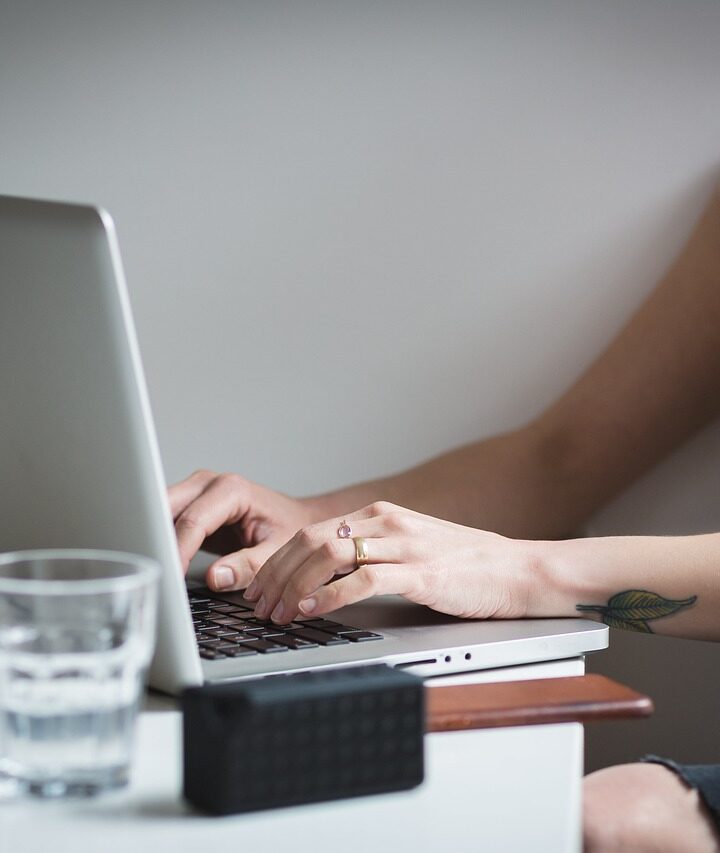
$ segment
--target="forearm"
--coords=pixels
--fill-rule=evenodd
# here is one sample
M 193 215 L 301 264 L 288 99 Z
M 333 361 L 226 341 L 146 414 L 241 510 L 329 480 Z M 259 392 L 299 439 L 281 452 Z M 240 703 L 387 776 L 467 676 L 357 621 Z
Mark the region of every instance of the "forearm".
M 615 627 L 695 639 L 720 640 L 720 533 L 683 537 L 610 537 L 563 541 L 527 542 L 522 545 L 528 558 L 529 590 L 528 616 L 584 616 L 602 621 Z

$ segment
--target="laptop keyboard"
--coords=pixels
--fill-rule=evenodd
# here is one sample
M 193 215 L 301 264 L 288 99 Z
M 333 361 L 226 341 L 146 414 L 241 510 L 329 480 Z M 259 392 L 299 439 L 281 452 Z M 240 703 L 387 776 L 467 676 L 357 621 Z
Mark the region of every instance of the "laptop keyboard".
M 240 605 L 209 595 L 206 591 L 198 592 L 190 590 L 188 594 L 196 638 L 201 658 L 209 660 L 245 657 L 260 654 L 282 653 L 287 651 L 365 642 L 383 639 L 382 635 L 322 618 L 298 621 L 279 626 L 270 621 L 254 618 L 252 609 L 246 605 Z

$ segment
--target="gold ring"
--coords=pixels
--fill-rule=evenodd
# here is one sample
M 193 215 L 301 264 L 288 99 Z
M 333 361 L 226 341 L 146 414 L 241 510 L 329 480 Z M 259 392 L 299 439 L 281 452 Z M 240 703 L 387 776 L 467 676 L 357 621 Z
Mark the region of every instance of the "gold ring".
M 356 570 L 368 564 L 368 549 L 366 540 L 362 537 L 353 537 L 353 541 L 355 545 L 356 559 Z

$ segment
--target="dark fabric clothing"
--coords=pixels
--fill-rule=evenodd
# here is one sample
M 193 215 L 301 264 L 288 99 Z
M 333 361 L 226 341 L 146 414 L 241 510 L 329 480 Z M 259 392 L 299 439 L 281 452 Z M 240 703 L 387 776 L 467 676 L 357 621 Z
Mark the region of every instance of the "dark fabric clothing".
M 685 765 L 677 763 L 673 760 L 653 755 L 646 755 L 640 761 L 660 764 L 675 772 L 692 788 L 697 789 L 700 795 L 710 812 L 715 822 L 718 832 L 720 832 L 720 764 L 708 765 Z

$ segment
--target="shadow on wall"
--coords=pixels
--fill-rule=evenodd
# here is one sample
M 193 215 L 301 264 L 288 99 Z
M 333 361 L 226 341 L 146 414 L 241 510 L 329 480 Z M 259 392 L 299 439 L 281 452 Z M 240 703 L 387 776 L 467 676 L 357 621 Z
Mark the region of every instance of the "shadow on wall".
M 586 661 L 588 671 L 607 675 L 652 697 L 656 706 L 655 715 L 645 720 L 600 723 L 586 726 L 586 773 L 610 765 L 635 761 L 648 752 L 663 755 L 687 763 L 720 763 L 720 736 L 717 725 L 720 714 L 720 644 L 647 635 L 611 629 L 610 646 L 607 651 L 589 656 Z

